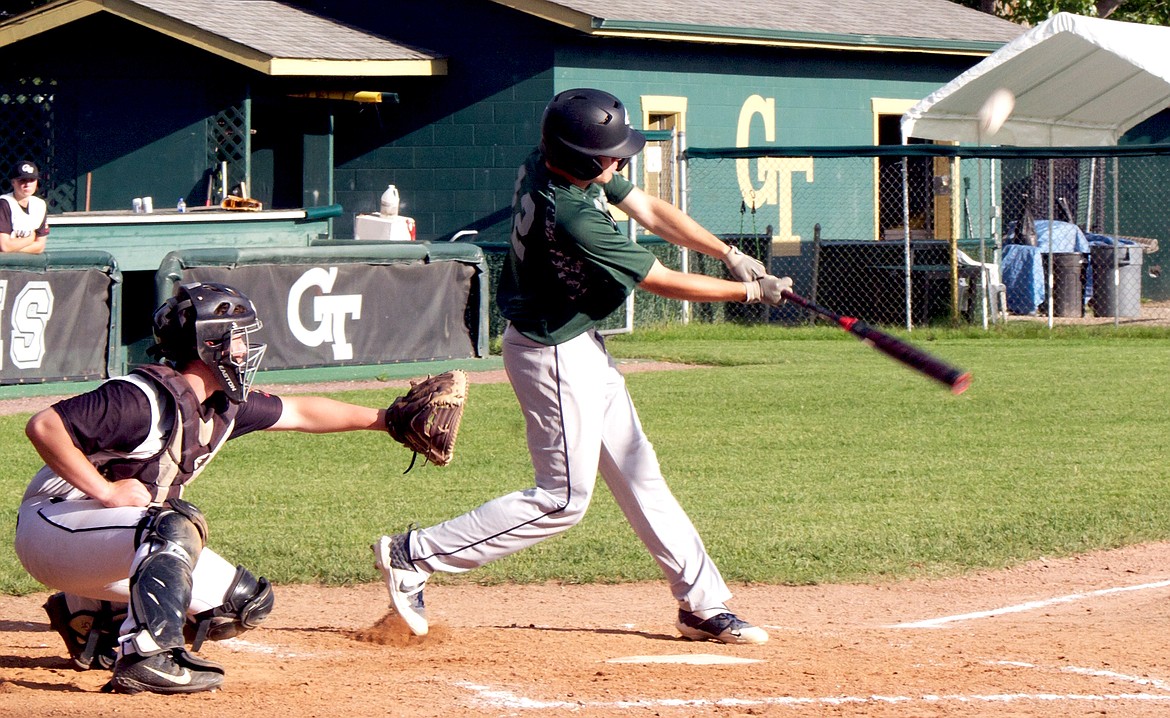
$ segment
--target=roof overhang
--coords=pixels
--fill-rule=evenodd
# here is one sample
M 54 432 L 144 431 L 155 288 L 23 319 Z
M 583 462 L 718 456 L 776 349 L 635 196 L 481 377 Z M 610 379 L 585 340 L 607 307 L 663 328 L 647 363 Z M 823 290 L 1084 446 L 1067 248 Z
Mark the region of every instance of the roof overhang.
M 283 56 L 263 51 L 215 32 L 209 31 L 129 0 L 58 0 L 0 24 L 0 48 L 16 43 L 99 13 L 113 15 L 267 75 L 277 77 L 307 76 L 384 77 L 415 76 L 441 76 L 447 73 L 447 60 L 439 56 L 417 56 L 400 59 L 374 59 L 357 57 L 344 59 Z
M 902 52 L 981 57 L 986 56 L 1002 47 L 1002 42 L 943 40 L 928 38 L 787 31 L 758 28 L 743 28 L 601 18 L 544 0 L 492 0 L 501 5 L 592 36 L 718 44 L 880 52 Z

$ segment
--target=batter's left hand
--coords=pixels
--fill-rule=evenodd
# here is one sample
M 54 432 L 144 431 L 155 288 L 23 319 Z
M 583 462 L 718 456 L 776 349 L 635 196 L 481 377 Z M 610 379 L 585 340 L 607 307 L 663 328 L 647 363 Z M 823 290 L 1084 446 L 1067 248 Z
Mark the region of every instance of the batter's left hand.
M 756 280 L 767 274 L 765 266 L 758 260 L 744 253 L 736 247 L 732 247 L 722 259 L 732 279 L 743 282 Z

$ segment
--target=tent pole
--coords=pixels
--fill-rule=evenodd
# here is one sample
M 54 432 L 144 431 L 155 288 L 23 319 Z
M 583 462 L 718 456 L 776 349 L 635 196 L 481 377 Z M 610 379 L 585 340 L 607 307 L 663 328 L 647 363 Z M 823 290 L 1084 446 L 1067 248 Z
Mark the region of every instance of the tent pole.
M 978 178 L 979 188 L 978 192 L 979 222 L 979 247 L 980 275 L 982 279 L 983 290 L 980 294 L 982 309 L 982 328 L 987 331 L 988 325 L 989 295 L 990 288 L 989 275 L 986 265 L 987 260 L 986 255 L 984 197 L 983 174 L 983 161 L 977 158 L 978 168 Z
M 913 331 L 912 316 L 911 293 L 912 288 L 911 271 L 911 254 L 909 212 L 908 177 L 908 159 L 905 155 L 902 159 L 902 188 L 904 201 L 903 206 L 905 285 L 905 318 L 907 331 Z
M 1052 254 L 1052 220 L 1057 214 L 1057 199 L 1054 195 L 1057 190 L 1057 181 L 1052 175 L 1054 160 L 1049 156 L 1048 161 L 1048 329 L 1052 329 L 1052 291 L 1055 285 L 1054 278 L 1058 269 L 1053 267 Z
M 1112 300 L 1115 327 L 1120 325 L 1119 309 L 1120 277 L 1119 269 L 1120 229 L 1119 214 L 1120 210 L 1119 197 L 1119 157 L 1113 156 L 1113 202 L 1114 206 L 1113 219 L 1113 265 L 1113 276 L 1114 288 Z M 1140 284 L 1139 286 L 1139 303 L 1140 301 Z

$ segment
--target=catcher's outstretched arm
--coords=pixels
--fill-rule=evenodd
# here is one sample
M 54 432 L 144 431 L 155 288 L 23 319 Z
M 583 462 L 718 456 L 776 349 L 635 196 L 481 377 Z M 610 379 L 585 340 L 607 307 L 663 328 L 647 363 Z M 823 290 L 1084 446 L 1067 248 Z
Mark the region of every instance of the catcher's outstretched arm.
M 269 430 L 296 431 L 319 434 L 361 430 L 375 430 L 382 431 L 385 427 L 384 410 L 360 406 L 324 397 L 310 396 L 282 396 L 283 409 L 280 418 Z

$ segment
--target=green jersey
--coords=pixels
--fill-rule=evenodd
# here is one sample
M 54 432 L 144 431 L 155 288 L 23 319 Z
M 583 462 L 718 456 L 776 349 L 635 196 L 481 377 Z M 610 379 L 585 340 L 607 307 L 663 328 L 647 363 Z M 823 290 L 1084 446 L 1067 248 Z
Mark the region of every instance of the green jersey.
M 622 234 L 608 209 L 608 201 L 619 202 L 631 193 L 634 185 L 618 174 L 605 185 L 591 184 L 583 190 L 545 168 L 543 155 L 539 151 L 532 153 L 519 170 L 513 202 L 513 223 L 509 253 L 497 288 L 497 303 L 504 317 L 523 335 L 546 346 L 562 343 L 589 330 L 623 304 L 634 287 L 643 280 L 655 262 L 654 255 Z

